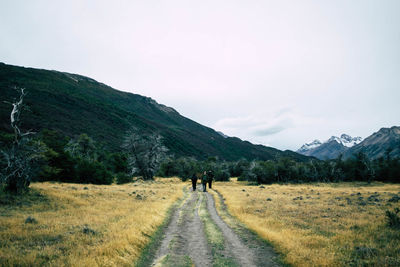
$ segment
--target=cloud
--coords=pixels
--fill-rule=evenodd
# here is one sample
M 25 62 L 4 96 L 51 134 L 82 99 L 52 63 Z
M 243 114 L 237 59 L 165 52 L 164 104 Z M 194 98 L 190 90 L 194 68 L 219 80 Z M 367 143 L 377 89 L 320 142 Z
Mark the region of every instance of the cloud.
M 271 127 L 267 127 L 263 129 L 260 129 L 253 131 L 254 135 L 259 136 L 266 136 L 275 134 L 280 132 L 286 129 L 282 126 L 273 126 Z
M 262 115 L 254 116 L 254 115 L 243 117 L 237 117 L 225 118 L 220 120 L 215 123 L 214 127 L 219 130 L 229 135 L 238 136 L 263 137 L 273 135 L 283 131 L 294 126 L 293 115 L 291 109 L 285 108 L 280 111 L 273 116 L 268 116 Z
M 286 108 L 277 108 L 269 115 L 262 114 L 239 117 L 230 117 L 219 120 L 212 127 L 230 136 L 236 136 L 240 138 L 256 144 L 261 144 L 278 148 L 283 149 L 291 148 L 293 151 L 299 147 L 298 143 L 303 142 L 304 137 L 302 135 L 310 131 L 310 126 L 316 124 L 316 123 L 321 124 L 322 122 L 320 118 L 307 116 L 301 112 L 292 108 L 284 107 Z M 287 139 L 294 141 L 292 142 L 289 147 Z

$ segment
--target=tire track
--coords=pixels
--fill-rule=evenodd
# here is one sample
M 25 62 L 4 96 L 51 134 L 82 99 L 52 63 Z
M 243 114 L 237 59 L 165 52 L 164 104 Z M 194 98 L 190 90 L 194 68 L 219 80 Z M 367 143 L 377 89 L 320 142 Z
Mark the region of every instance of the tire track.
M 253 260 L 255 258 L 253 252 L 241 242 L 238 236 L 234 232 L 221 218 L 217 213 L 215 206 L 213 197 L 207 193 L 207 209 L 213 221 L 215 222 L 222 232 L 224 236 L 227 245 L 227 249 L 233 256 L 240 265 L 241 266 L 255 267 Z
M 165 232 L 165 238 L 164 238 L 153 262 L 153 266 L 181 266 L 185 260 L 185 256 L 190 258 L 190 261 L 196 266 L 212 266 L 212 256 L 206 240 L 202 222 L 201 221 L 198 212 L 200 204 L 200 195 L 197 191 L 186 195 L 183 205 L 174 212 L 172 219 Z
M 243 242 L 238 234 L 221 219 L 215 207 L 213 196 L 206 192 L 190 191 L 185 194 L 184 199 L 181 205 L 175 209 L 169 223 L 164 232 L 164 237 L 160 245 L 154 258 L 152 266 L 172 266 L 176 267 L 181 266 L 219 266 L 218 261 L 222 259 L 213 258 L 211 245 L 207 240 L 203 223 L 199 214 L 200 208 L 204 217 L 204 212 L 208 213 L 209 219 L 221 231 L 223 240 L 224 247 L 221 252 L 226 259 L 231 259 L 235 265 L 250 267 L 257 266 L 280 266 L 273 261 L 276 257 L 271 248 L 265 249 L 263 245 L 257 241 L 255 237 L 247 234 L 244 239 L 250 238 L 252 240 Z M 203 200 L 203 208 L 200 207 Z

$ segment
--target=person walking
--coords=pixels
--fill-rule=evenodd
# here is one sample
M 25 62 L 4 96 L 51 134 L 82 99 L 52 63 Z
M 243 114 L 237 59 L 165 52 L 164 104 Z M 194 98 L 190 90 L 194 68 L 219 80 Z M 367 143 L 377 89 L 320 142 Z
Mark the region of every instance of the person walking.
M 202 178 L 201 182 L 202 181 L 203 192 L 206 192 L 206 187 L 208 179 L 208 176 L 206 171 L 204 171 Z
M 214 172 L 213 174 L 212 170 L 209 170 L 207 174 L 208 178 L 208 183 L 210 190 L 212 187 L 212 182 L 214 178 Z
M 195 173 L 194 172 L 191 178 L 193 191 L 196 191 L 197 179 L 197 177 Z

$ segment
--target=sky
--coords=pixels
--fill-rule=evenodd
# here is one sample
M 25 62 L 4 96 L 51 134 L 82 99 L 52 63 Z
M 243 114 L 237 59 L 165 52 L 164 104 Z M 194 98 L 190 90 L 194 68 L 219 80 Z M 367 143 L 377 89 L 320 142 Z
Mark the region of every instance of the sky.
M 71 0 L 65 1 L 43 0 L 1 0 L 0 5 L 0 62 L 21 66 L 56 70 L 88 76 L 117 89 L 151 97 L 158 102 L 172 107 L 184 116 L 228 135 L 281 149 L 297 150 L 302 144 L 317 139 L 324 141 L 333 135 L 347 134 L 365 138 L 382 127 L 400 126 L 400 1 L 396 0 L 275 0 L 209 0 L 196 1 L 186 0 L 105 1 L 95 0 Z

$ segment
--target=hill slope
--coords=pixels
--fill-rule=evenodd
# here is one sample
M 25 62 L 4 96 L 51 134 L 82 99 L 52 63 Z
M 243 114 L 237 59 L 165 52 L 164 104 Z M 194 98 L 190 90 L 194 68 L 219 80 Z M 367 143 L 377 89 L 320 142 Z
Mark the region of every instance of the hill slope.
M 363 151 L 367 156 L 372 159 L 376 159 L 380 157 L 385 156 L 386 151 L 390 151 L 390 157 L 400 157 L 400 126 L 394 126 L 390 128 L 382 128 L 377 132 L 374 133 L 359 144 L 348 149 L 344 154 L 344 158 L 352 157 L 356 153 Z
M 324 143 L 319 146 L 307 151 L 302 153 L 303 154 L 309 156 L 313 156 L 317 158 L 322 160 L 331 159 L 337 158 L 340 154 L 343 154 L 346 150 L 347 148 L 343 145 L 339 143 L 335 140 L 330 140 L 332 141 L 326 142 Z
M 140 129 L 159 132 L 164 138 L 164 143 L 175 156 L 192 156 L 202 159 L 212 156 L 217 156 L 226 160 L 236 160 L 240 158 L 269 160 L 286 156 L 301 161 L 307 161 L 308 157 L 289 151 L 282 151 L 269 147 L 252 144 L 234 137 L 225 137 L 212 129 L 204 126 L 182 116 L 172 108 L 157 103 L 153 99 L 135 94 L 119 91 L 90 78 L 79 75 L 45 70 L 13 66 L 0 63 L 0 90 L 1 94 L 0 113 L 0 131 L 9 132 L 9 116 L 11 107 L 3 102 L 12 100 L 17 94 L 11 87 L 16 86 L 26 88 L 28 95 L 25 101 L 31 112 L 25 112 L 23 118 L 24 128 L 38 131 L 45 128 L 57 130 L 71 137 L 85 133 L 112 150 L 119 150 L 126 131 L 133 126 Z

